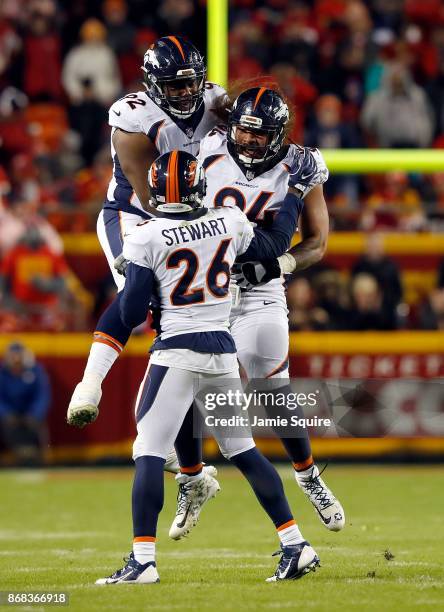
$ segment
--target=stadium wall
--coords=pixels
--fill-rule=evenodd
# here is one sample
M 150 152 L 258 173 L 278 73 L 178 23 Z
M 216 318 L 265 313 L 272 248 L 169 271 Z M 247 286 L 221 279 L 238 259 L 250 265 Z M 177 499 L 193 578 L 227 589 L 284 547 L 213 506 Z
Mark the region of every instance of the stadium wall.
M 24 334 L 11 336 L 4 334 L 0 340 L 0 353 L 11 341 L 19 340 L 25 343 L 46 366 L 51 378 L 53 390 L 52 406 L 49 417 L 50 443 L 47 461 L 54 463 L 125 460 L 129 459 L 135 431 L 133 408 L 135 397 L 146 366 L 152 337 L 144 335 L 133 337 L 116 363 L 104 386 L 100 417 L 94 424 L 82 430 L 71 428 L 65 422 L 66 409 L 74 385 L 81 377 L 91 341 L 90 334 Z M 439 332 L 347 333 L 323 333 L 299 332 L 290 335 L 290 376 L 300 378 L 302 387 L 304 379 L 341 379 L 378 380 L 378 389 L 394 380 L 425 381 L 437 381 L 444 375 L 444 351 L 443 334 Z M 381 458 L 418 456 L 429 457 L 444 457 L 444 432 L 424 418 L 422 396 L 423 388 L 419 385 L 415 391 L 397 401 L 391 407 L 402 420 L 402 435 L 377 430 L 377 420 L 369 425 L 373 437 L 313 437 L 313 448 L 318 458 Z M 259 446 L 274 458 L 285 458 L 280 441 L 274 439 L 261 440 Z M 208 439 L 205 447 L 206 457 L 213 459 L 219 457 L 216 444 Z M 438 397 L 433 409 L 442 415 L 442 398 Z

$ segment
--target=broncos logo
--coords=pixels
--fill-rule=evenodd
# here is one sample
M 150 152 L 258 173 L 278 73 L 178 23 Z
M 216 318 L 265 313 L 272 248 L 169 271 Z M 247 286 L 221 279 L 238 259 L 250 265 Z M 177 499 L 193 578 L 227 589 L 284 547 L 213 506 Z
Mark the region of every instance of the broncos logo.
M 152 65 L 153 67 L 160 68 L 160 65 L 155 52 L 153 48 L 154 46 L 153 44 L 146 52 L 144 58 L 144 63 L 148 63 Z
M 193 187 L 195 183 L 196 176 L 197 162 L 195 161 L 191 161 L 188 166 L 187 181 L 187 183 L 189 187 Z
M 151 174 L 150 178 L 151 180 L 151 185 L 154 189 L 158 187 L 158 171 L 157 164 L 153 163 L 151 167 Z

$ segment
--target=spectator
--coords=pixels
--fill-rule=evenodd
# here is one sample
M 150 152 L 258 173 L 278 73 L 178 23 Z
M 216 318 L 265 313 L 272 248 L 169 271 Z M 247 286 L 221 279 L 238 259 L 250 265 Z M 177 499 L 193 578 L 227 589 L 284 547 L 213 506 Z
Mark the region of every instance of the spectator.
M 364 104 L 361 117 L 363 126 L 374 139 L 377 146 L 387 148 L 426 147 L 430 145 L 433 133 L 433 126 L 432 113 L 430 109 L 423 89 L 413 83 L 410 73 L 401 64 L 394 64 L 388 68 L 384 76 L 380 90 L 370 94 Z
M 163 0 L 159 4 L 159 9 L 154 13 L 154 18 L 143 24 L 154 29 L 160 36 L 169 35 L 180 35 L 189 38 L 201 50 L 205 49 L 205 37 L 206 29 L 205 12 L 198 7 L 200 3 L 196 3 L 191 0 Z
M 44 452 L 47 441 L 47 431 L 45 422 L 50 402 L 50 387 L 47 375 L 42 365 L 35 362 L 33 354 L 20 343 L 13 343 L 7 349 L 0 370 L 0 424 L 1 436 L 4 446 L 13 453 L 16 462 L 27 465 L 40 464 L 44 459 Z
M 434 289 L 428 298 L 421 306 L 419 310 L 419 320 L 420 328 L 426 330 L 444 330 L 444 287 L 439 287 L 441 288 Z
M 342 102 L 337 96 L 326 94 L 317 99 L 315 106 L 315 115 L 311 127 L 306 132 L 304 144 L 311 147 L 318 147 L 322 149 L 337 148 L 341 149 L 348 148 L 358 148 L 362 145 L 360 138 L 353 124 L 342 121 Z M 332 199 L 346 196 L 350 202 L 357 200 L 359 185 L 359 178 L 355 175 L 346 175 L 336 176 L 332 175 L 326 185 L 326 196 Z
M 134 37 L 136 31 L 134 27 L 127 19 L 128 9 L 125 0 L 104 0 L 102 7 L 102 11 L 107 30 L 107 41 L 110 46 L 118 56 L 131 50 L 133 46 Z
M 419 192 L 410 184 L 409 177 L 405 172 L 395 171 L 386 173 L 381 179 L 368 179 L 368 183 L 372 185 L 372 193 L 368 198 L 362 213 L 360 226 L 364 231 L 387 230 L 420 231 L 425 229 L 426 221 Z
M 374 276 L 364 273 L 359 273 L 352 280 L 351 290 L 352 298 L 352 307 L 349 313 L 348 320 L 348 329 L 352 331 L 379 330 L 388 330 L 395 329 L 393 318 L 384 310 L 382 293 Z
M 349 299 L 345 284 L 337 270 L 331 269 L 326 269 L 316 273 L 313 277 L 312 283 L 316 298 L 316 302 L 320 309 L 328 314 L 328 329 L 337 331 L 347 329 L 347 324 L 349 313 Z
M 157 35 L 154 31 L 147 28 L 141 28 L 135 35 L 132 48 L 126 52 L 119 55 L 118 59 L 119 63 L 119 67 L 123 85 L 126 90 L 133 91 L 140 88 L 140 67 L 142 63 L 145 51 L 157 40 Z
M 354 126 L 347 122 L 342 122 L 342 105 L 341 101 L 336 95 L 326 94 L 321 96 L 316 100 L 315 107 L 315 114 L 311 128 L 307 130 L 305 140 L 306 146 L 325 148 L 359 148 L 361 145 L 361 140 Z
M 87 166 L 91 166 L 94 157 L 103 144 L 104 138 L 104 126 L 106 125 L 107 113 L 104 107 L 96 100 L 93 85 L 91 80 L 87 78 L 81 82 L 82 92 L 79 102 L 72 105 L 69 110 L 70 126 L 81 136 L 81 148 L 80 152 Z
M 289 312 L 289 330 L 294 331 L 325 330 L 328 326 L 328 314 L 322 309 L 315 305 L 313 291 L 308 281 L 305 277 L 300 277 L 292 280 L 287 289 L 287 301 Z
M 17 84 L 15 83 L 16 77 L 15 63 L 22 46 L 22 42 L 11 23 L 0 14 L 0 88 L 3 89 L 12 83 Z
M 10 309 L 26 318 L 30 325 L 43 329 L 55 329 L 60 328 L 63 315 L 61 308 L 61 299 L 65 293 L 68 270 L 67 265 L 62 255 L 52 252 L 45 243 L 37 227 L 30 226 L 19 243 L 8 252 L 2 263 L 0 281 L 0 285 L 3 295 L 3 308 Z
M 307 114 L 315 101 L 318 93 L 315 87 L 307 80 L 300 75 L 293 65 L 286 63 L 274 64 L 271 68 L 271 74 L 276 80 L 286 98 L 289 100 L 294 111 L 293 124 L 290 137 L 293 141 L 306 144 L 304 141 L 304 127 Z
M 364 274 L 372 276 L 377 281 L 382 297 L 382 305 L 392 328 L 396 328 L 396 310 L 402 299 L 403 293 L 399 268 L 395 262 L 385 254 L 384 242 L 383 237 L 380 233 L 369 234 L 367 238 L 366 249 L 364 255 L 357 260 L 352 270 L 352 277 Z
M 85 90 L 84 86 L 85 80 L 89 80 L 93 91 L 93 97 L 104 106 L 110 105 L 120 93 L 121 83 L 116 58 L 112 50 L 105 41 L 107 34 L 106 29 L 102 23 L 96 19 L 90 18 L 83 25 L 80 31 L 81 44 L 69 51 L 65 59 L 62 76 L 63 84 L 70 98 L 72 104 L 79 104 L 85 100 Z
M 435 130 L 435 137 L 437 138 L 444 135 L 444 54 L 439 61 L 437 75 L 426 84 L 426 89 L 435 114 L 436 121 Z M 440 144 L 441 148 L 442 144 Z
M 48 0 L 44 3 L 33 0 L 30 4 L 30 8 L 27 20 L 27 32 L 24 38 L 24 90 L 31 100 L 48 100 L 59 101 L 62 96 L 62 89 L 60 80 L 61 70 L 61 40 L 56 28 L 56 8 L 54 0 Z

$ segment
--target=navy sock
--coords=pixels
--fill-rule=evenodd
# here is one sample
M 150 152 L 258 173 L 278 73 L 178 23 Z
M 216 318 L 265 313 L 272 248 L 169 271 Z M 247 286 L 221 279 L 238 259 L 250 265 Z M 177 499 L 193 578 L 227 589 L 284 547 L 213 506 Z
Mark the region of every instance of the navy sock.
M 304 469 L 313 463 L 310 440 L 307 428 L 298 427 L 293 429 L 297 437 L 289 438 L 282 438 L 278 430 L 276 433 L 279 437 L 296 469 L 298 465 L 302 467 L 299 469 Z M 293 410 L 287 412 L 285 408 L 280 407 L 273 409 L 267 401 L 266 410 L 267 416 L 272 418 L 279 414 L 280 416 L 285 417 L 297 416 L 299 418 L 305 418 L 302 409 L 299 405 Z M 267 391 L 268 393 L 282 397 L 282 394 L 290 394 L 295 395 L 289 384 L 274 390 Z M 278 401 L 275 406 L 279 406 Z
M 175 448 L 181 468 L 181 472 L 191 475 L 199 473 L 202 468 L 202 438 L 200 434 L 200 428 L 201 422 L 199 413 L 196 415 L 198 427 L 197 431 L 194 431 L 193 420 L 193 404 L 187 413 L 177 436 L 175 443 Z M 198 436 L 193 438 L 193 435 Z
M 132 501 L 133 533 L 134 537 L 150 536 L 155 537 L 156 535 L 158 516 L 162 509 L 164 500 L 164 476 L 163 469 L 165 460 L 159 457 L 153 456 L 143 456 L 135 459 L 135 474 L 132 492 Z
M 122 322 L 120 312 L 120 301 L 122 293 L 118 293 L 116 297 L 110 305 L 106 309 L 100 317 L 96 327 L 95 334 L 102 332 L 108 336 L 118 341 L 123 346 L 125 346 L 131 334 L 132 329 L 128 327 Z
M 254 491 L 258 500 L 277 528 L 292 520 L 293 518 L 288 502 L 285 496 L 282 482 L 276 470 L 268 460 L 259 452 L 257 448 L 254 448 L 234 456 L 230 460 L 243 474 L 247 479 Z

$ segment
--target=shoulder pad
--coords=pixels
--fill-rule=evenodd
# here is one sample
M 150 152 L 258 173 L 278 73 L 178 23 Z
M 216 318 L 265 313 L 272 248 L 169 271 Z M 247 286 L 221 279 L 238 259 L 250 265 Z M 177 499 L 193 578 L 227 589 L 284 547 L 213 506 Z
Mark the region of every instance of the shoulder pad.
M 129 132 L 145 132 L 147 125 L 156 120 L 156 117 L 161 114 L 160 110 L 150 99 L 144 91 L 129 94 L 118 100 L 110 107 L 109 114 L 109 125 L 113 127 L 117 127 Z
M 288 164 L 289 170 L 289 185 L 301 191 L 303 198 L 314 186 L 325 183 L 328 179 L 329 173 L 323 157 L 319 150 L 315 148 L 304 147 L 299 145 L 290 145 L 289 153 L 284 162 Z
M 202 139 L 200 146 L 199 158 L 202 160 L 209 156 L 218 153 L 222 154 L 225 153 L 225 147 L 227 140 L 227 135 L 225 126 L 221 125 L 214 128 Z
M 222 96 L 228 96 L 226 90 L 221 86 L 215 83 L 210 81 L 206 81 L 205 86 L 205 102 L 212 103 L 216 99 Z

